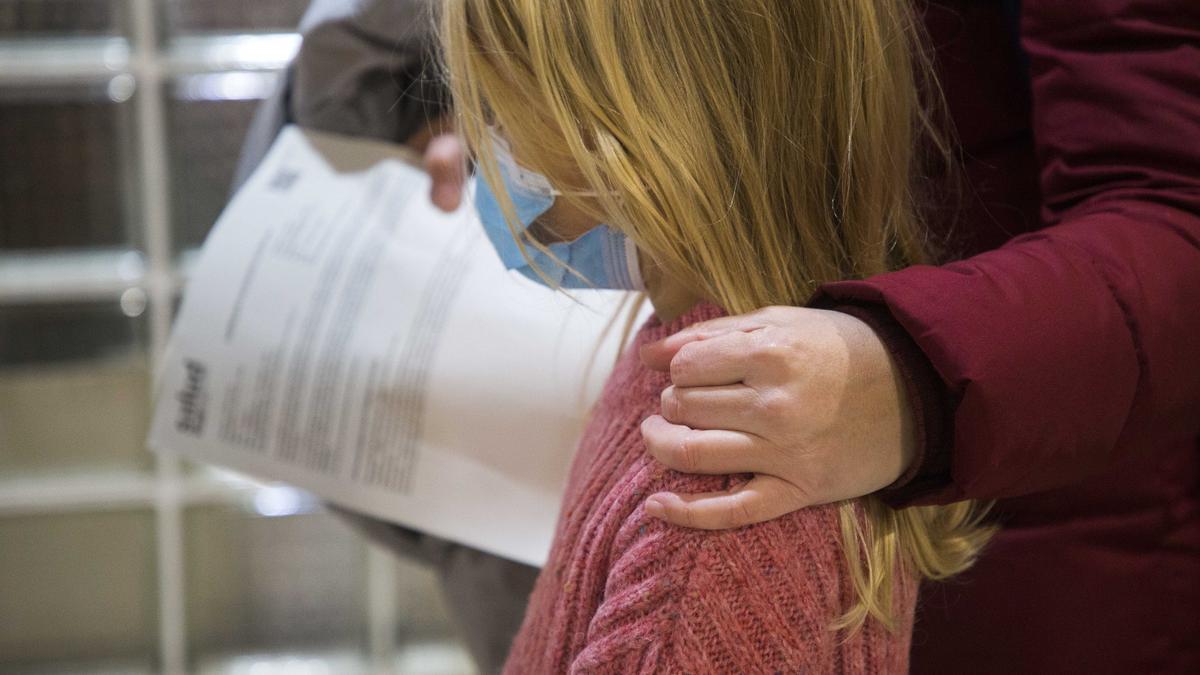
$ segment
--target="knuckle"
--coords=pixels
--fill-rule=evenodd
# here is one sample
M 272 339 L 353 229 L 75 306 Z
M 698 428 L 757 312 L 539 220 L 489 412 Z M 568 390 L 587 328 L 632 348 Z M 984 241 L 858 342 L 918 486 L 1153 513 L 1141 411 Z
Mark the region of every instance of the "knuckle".
M 669 386 L 662 391 L 660 398 L 660 405 L 662 416 L 670 421 L 674 421 L 678 419 L 679 411 L 679 402 L 677 398 L 674 386 Z
M 687 473 L 693 473 L 699 468 L 700 458 L 694 443 L 690 439 L 686 434 L 681 436 L 677 444 L 675 453 L 676 463 L 676 468 L 681 471 Z
M 764 315 L 773 323 L 778 325 L 794 323 L 799 313 L 806 311 L 805 308 L 800 308 L 783 305 L 773 305 L 764 308 Z
M 755 364 L 764 369 L 776 370 L 787 365 L 791 355 L 790 349 L 773 336 L 765 336 L 760 337 L 752 352 L 752 358 Z
M 777 420 L 785 415 L 791 407 L 790 399 L 785 392 L 773 388 L 762 391 L 756 391 L 756 406 L 760 414 L 773 421 Z
M 748 498 L 743 492 L 735 501 L 731 511 L 735 521 L 734 525 L 744 525 L 753 523 L 757 521 L 755 508 Z
M 786 307 L 778 305 L 771 305 L 761 309 L 762 316 L 767 319 L 778 320 L 786 316 Z
M 696 528 L 697 524 L 695 515 L 692 509 L 685 506 L 676 513 L 675 522 L 688 528 Z
M 743 525 L 747 523 L 746 516 L 748 512 L 743 499 L 736 495 L 728 500 L 724 508 L 721 510 L 718 524 L 720 529 L 732 529 Z
M 698 361 L 698 353 L 700 349 L 698 342 L 689 342 L 682 346 L 671 360 L 670 367 L 670 373 L 673 380 L 679 379 L 688 375 L 694 371 Z

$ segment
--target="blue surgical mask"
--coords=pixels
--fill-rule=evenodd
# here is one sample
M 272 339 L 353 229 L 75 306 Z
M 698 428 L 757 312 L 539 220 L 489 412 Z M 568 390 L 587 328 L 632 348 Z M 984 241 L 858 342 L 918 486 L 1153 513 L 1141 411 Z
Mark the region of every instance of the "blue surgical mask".
M 480 177 L 475 181 L 474 202 L 484 229 L 504 265 L 543 285 L 551 285 L 537 270 L 545 274 L 549 281 L 562 288 L 599 288 L 629 290 L 643 290 L 635 245 L 625 235 L 605 225 L 599 225 L 571 242 L 555 242 L 547 246 L 558 261 L 532 245 L 526 243 L 525 250 L 533 262 L 523 254 L 506 221 L 495 194 L 487 181 Z M 522 233 L 552 206 L 558 193 L 544 176 L 520 167 L 515 161 L 503 140 L 494 135 L 494 150 L 503 182 L 514 207 Z

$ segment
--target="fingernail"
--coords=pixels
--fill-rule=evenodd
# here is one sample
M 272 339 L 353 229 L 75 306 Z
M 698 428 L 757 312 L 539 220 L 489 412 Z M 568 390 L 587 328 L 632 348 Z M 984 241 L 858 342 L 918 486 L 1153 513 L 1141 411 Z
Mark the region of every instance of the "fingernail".
M 645 503 L 645 512 L 649 515 L 653 517 L 662 519 L 665 518 L 665 505 L 657 496 L 651 496 Z
M 646 427 L 650 422 L 652 415 L 643 419 L 639 426 L 639 430 L 644 439 L 646 436 Z

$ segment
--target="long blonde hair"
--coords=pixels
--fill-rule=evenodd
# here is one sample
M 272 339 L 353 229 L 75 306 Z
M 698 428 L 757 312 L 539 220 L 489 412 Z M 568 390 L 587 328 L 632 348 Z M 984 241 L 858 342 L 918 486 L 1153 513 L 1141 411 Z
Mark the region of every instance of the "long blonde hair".
M 598 196 L 598 218 L 626 233 L 667 275 L 736 314 L 767 305 L 804 305 L 820 283 L 878 273 L 928 259 L 926 231 L 919 218 L 915 186 L 922 146 L 946 151 L 928 111 L 936 109 L 922 94 L 936 93 L 908 0 L 447 0 L 441 8 L 444 63 L 460 130 L 472 148 L 480 173 L 493 185 L 502 184 L 488 138 L 489 126 L 499 125 L 523 164 L 550 177 L 569 200 L 582 191 Z M 945 578 L 970 566 L 990 533 L 972 503 L 895 510 L 870 497 L 840 504 L 841 536 L 857 601 L 834 627 L 857 629 L 869 616 L 891 627 L 895 576 L 902 565 L 926 578 Z M 511 204 L 502 190 L 497 195 L 513 223 Z M 575 200 L 587 212 L 596 208 Z

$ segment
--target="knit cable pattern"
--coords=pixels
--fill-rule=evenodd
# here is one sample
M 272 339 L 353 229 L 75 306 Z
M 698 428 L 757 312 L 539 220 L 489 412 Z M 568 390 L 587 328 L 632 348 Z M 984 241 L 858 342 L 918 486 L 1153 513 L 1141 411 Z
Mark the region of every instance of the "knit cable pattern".
M 538 581 L 505 669 L 508 674 L 595 673 L 901 673 L 907 670 L 916 585 L 915 577 L 905 574 L 897 586 L 898 631 L 891 634 L 871 620 L 852 636 L 828 628 L 847 609 L 855 596 L 848 584 L 835 505 L 809 508 L 763 524 L 719 532 L 681 529 L 644 515 L 644 498 L 661 490 L 700 492 L 725 489 L 748 477 L 685 475 L 666 469 L 647 455 L 638 429 L 643 418 L 658 411 L 661 390 L 670 384 L 668 375 L 645 369 L 638 357 L 639 348 L 694 323 L 722 315 L 718 307 L 703 302 L 669 325 L 652 318 L 641 329 L 606 384 L 572 466 L 563 506 L 549 560 Z

